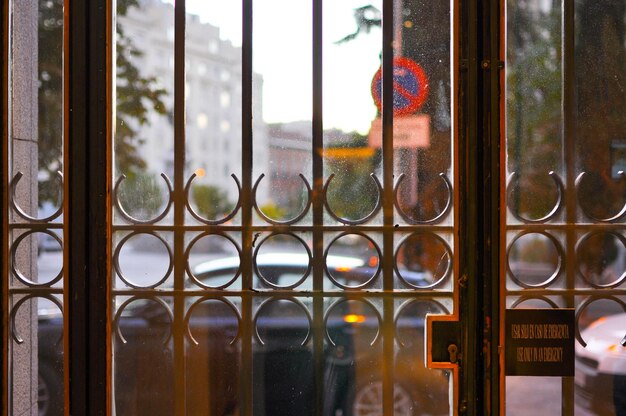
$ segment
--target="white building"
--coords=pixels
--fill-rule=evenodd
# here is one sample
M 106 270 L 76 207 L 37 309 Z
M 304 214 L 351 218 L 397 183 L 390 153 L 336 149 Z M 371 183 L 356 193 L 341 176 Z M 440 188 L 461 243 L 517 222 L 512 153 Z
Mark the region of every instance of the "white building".
M 241 48 L 233 46 L 230 41 L 220 39 L 220 31 L 217 27 L 201 22 L 197 16 L 188 15 L 186 25 L 186 180 L 194 172 L 205 172 L 203 183 L 214 185 L 226 191 L 231 202 L 237 200 L 238 192 L 234 182 L 229 176 L 233 173 L 241 180 L 242 116 L 241 84 L 242 72 Z M 146 161 L 150 172 L 159 175 L 162 171 L 172 178 L 173 172 L 174 140 L 173 112 L 174 90 L 174 6 L 158 0 L 141 0 L 139 8 L 129 8 L 127 15 L 118 17 L 118 21 L 123 32 L 132 42 L 141 55 L 131 57 L 132 61 L 144 77 L 156 77 L 159 85 L 169 93 L 164 100 L 170 116 L 162 116 L 156 113 L 151 114 L 149 126 L 140 126 L 140 135 L 145 141 L 140 150 L 140 154 Z M 261 75 L 253 73 L 253 117 L 254 177 L 267 172 L 269 149 L 267 127 L 263 121 L 262 108 L 262 94 L 263 80 Z M 257 195 L 259 202 L 265 199 L 263 195 Z

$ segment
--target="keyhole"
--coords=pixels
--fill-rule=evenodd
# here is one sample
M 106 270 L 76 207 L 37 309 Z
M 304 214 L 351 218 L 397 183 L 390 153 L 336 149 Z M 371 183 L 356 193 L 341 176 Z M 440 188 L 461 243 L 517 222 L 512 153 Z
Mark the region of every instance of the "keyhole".
M 448 346 L 448 350 L 451 364 L 452 363 L 456 363 L 457 361 L 457 353 L 458 349 L 456 345 L 455 344 L 451 344 Z

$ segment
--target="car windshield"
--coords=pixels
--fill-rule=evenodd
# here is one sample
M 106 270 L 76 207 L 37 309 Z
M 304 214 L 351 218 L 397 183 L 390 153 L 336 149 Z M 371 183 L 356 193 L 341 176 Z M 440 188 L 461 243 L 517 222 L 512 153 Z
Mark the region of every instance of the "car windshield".
M 290 287 L 297 285 L 300 290 L 312 290 L 312 280 L 308 278 L 310 260 L 307 254 L 283 253 L 273 253 L 258 255 L 256 259 L 255 287 Z M 237 279 L 240 261 L 238 257 L 228 257 L 200 263 L 193 270 L 193 274 L 196 280 L 202 285 L 213 288 L 226 287 L 233 290 L 241 290 L 241 279 Z M 361 282 L 374 272 L 366 265 L 364 260 L 354 257 L 328 255 L 326 259 L 328 270 L 339 284 L 347 285 L 352 281 Z M 325 290 L 332 289 L 333 283 L 325 278 Z

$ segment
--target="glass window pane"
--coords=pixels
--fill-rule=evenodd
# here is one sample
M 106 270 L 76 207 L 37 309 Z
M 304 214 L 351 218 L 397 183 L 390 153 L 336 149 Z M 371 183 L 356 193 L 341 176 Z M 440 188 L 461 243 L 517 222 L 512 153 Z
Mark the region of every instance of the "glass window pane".
M 375 85 L 382 49 L 382 2 L 365 7 L 355 2 L 321 4 L 312 0 L 222 4 L 224 2 L 185 1 L 186 21 L 174 12 L 183 2 L 143 2 L 139 8 L 118 9 L 118 55 L 123 41 L 136 45 L 138 53 L 130 55 L 145 88 L 164 88 L 153 92 L 164 104 L 167 126 L 156 100 L 140 99 L 148 116 L 144 122 L 135 121 L 137 145 L 135 154 L 145 163 L 120 182 L 125 137 L 117 137 L 112 262 L 115 284 L 112 292 L 113 400 L 117 413 L 152 414 L 214 413 L 219 414 L 368 414 L 395 408 L 397 414 L 444 413 L 448 410 L 450 375 L 447 371 L 424 369 L 424 314 L 454 312 L 454 221 L 451 217 L 451 98 L 450 29 L 441 33 L 439 56 L 425 55 L 428 46 L 415 44 L 410 24 L 400 20 L 411 6 L 415 17 L 426 12 L 450 25 L 450 5 L 440 8 L 396 3 L 396 44 L 407 43 L 396 52 L 420 61 L 442 86 L 428 99 L 426 74 L 412 72 L 407 88 L 411 109 L 394 123 L 410 130 L 419 123 L 422 142 L 403 142 L 389 155 L 382 156 L 382 124 Z M 407 219 L 382 218 L 383 204 L 390 213 L 400 203 L 384 199 L 383 178 L 408 174 L 401 187 L 416 210 L 436 202 L 414 222 L 406 205 Z M 433 177 L 432 193 L 421 193 L 422 177 Z M 117 66 L 117 86 L 125 86 L 129 75 Z M 118 119 L 125 98 L 117 94 Z M 245 27 L 247 13 L 252 13 L 253 27 Z M 418 149 L 431 155 L 421 161 Z M 384 171 L 384 156 L 393 168 Z M 394 134 L 402 142 L 402 128 Z
M 624 184 L 621 160 L 621 138 L 626 132 L 626 115 L 619 108 L 626 104 L 626 44 L 624 40 L 624 21 L 626 13 L 623 2 L 599 1 L 556 2 L 531 0 L 507 3 L 506 122 L 507 168 L 507 228 L 504 284 L 507 291 L 506 308 L 576 308 L 577 337 L 575 348 L 576 373 L 574 379 L 535 378 L 531 386 L 520 377 L 506 377 L 507 414 L 517 414 L 515 408 L 523 401 L 525 410 L 543 414 L 558 412 L 565 414 L 620 414 L 624 407 L 621 399 L 624 395 L 622 365 L 608 365 L 621 360 L 624 317 L 623 290 L 625 267 L 626 239 L 623 233 Z

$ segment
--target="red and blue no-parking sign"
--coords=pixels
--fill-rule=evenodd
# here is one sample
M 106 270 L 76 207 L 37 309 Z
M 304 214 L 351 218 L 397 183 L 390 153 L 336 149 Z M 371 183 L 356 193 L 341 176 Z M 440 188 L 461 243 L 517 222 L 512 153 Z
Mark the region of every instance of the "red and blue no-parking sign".
M 411 59 L 404 57 L 397 57 L 393 59 L 393 115 L 408 115 L 416 112 L 425 102 L 428 96 L 428 79 L 422 67 Z M 379 111 L 381 111 L 382 79 L 382 66 L 376 73 L 372 81 L 371 89 L 373 98 Z

